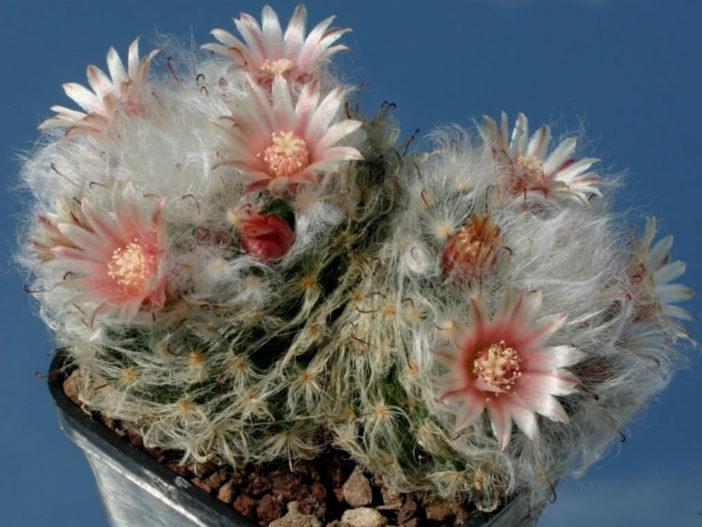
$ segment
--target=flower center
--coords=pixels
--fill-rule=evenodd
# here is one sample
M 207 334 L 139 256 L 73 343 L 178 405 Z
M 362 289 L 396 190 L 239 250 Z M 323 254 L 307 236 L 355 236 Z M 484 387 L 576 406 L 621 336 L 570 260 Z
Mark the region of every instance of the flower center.
M 538 157 L 530 156 L 519 155 L 517 159 L 516 163 L 519 167 L 528 172 L 536 174 L 543 171 L 543 166 L 541 161 Z
M 290 131 L 280 131 L 272 133 L 272 142 L 259 156 L 263 159 L 270 173 L 275 177 L 280 177 L 289 178 L 298 173 L 309 164 L 309 152 L 305 141 Z
M 134 293 L 144 293 L 146 284 L 157 273 L 157 259 L 151 247 L 136 239 L 124 247 L 120 247 L 114 250 L 111 260 L 107 264 L 108 272 L 108 276 L 124 289 Z
M 547 179 L 543 169 L 543 164 L 540 158 L 532 156 L 519 155 L 515 164 L 525 172 L 527 176 L 532 178 L 541 184 L 545 183 Z
M 293 64 L 291 60 L 285 58 L 281 58 L 273 61 L 266 59 L 259 68 L 259 71 L 263 73 L 282 74 L 286 72 L 292 68 Z
M 521 360 L 518 353 L 514 348 L 507 346 L 503 339 L 499 343 L 493 344 L 488 348 L 480 353 L 478 357 L 473 361 L 473 372 L 480 384 L 479 388 L 485 391 L 495 392 L 498 394 L 510 391 L 521 374 L 520 364 Z

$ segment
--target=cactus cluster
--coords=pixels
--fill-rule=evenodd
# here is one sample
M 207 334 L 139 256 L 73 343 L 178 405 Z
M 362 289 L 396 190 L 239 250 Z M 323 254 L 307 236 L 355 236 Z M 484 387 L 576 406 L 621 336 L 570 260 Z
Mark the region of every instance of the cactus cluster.
M 596 158 L 576 158 L 576 137 L 552 143 L 547 125 L 530 135 L 526 116 L 519 114 L 512 130 L 504 114 L 499 123 L 487 117 L 475 132 L 457 127 L 435 131 L 425 152 L 402 140 L 387 103 L 372 118 L 362 114 L 327 66 L 345 29 L 331 28 L 332 16 L 305 33 L 305 7 L 297 6 L 284 32 L 273 9 L 264 7 L 261 25 L 248 14 L 234 20 L 242 39 L 218 29 L 205 52 L 180 51 L 157 75 L 149 71 L 157 50 L 140 59 L 137 40 L 130 46 L 126 68 L 113 48 L 107 54 L 108 73 L 88 66 L 89 89 L 73 83 L 63 87 L 84 112 L 55 106 L 56 115 L 43 123 L 43 143 L 27 157 L 21 174 L 33 197 L 20 256 L 43 317 L 79 372 L 80 400 L 87 408 L 121 420 L 143 436 L 146 445 L 181 450 L 184 460 L 216 460 L 233 464 L 311 458 L 333 445 L 394 489 L 463 497 L 490 511 L 518 493 L 540 503 L 560 477 L 595 462 L 628 418 L 667 383 L 675 363 L 677 342 L 690 339 L 680 320 L 690 316 L 674 303 L 691 297 L 689 289 L 672 281 L 684 272 L 684 263 L 670 261 L 671 236 L 654 243 L 656 223 L 648 219 L 643 233 L 627 232 L 610 208 L 616 177 L 592 173 Z

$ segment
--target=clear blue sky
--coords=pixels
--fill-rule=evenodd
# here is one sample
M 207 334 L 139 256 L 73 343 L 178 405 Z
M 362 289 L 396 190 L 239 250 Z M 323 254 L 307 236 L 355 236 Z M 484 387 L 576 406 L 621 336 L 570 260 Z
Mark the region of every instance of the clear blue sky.
M 525 112 L 532 123 L 553 122 L 557 131 L 577 130 L 583 125 L 590 141 L 587 154 L 601 158 L 607 170 L 627 173 L 626 186 L 619 194 L 618 210 L 636 209 L 634 216 L 656 215 L 663 233 L 674 233 L 673 258 L 688 261 L 688 272 L 681 281 L 697 291 L 699 295 L 684 305 L 697 319 L 692 331 L 700 341 L 699 320 L 702 313 L 702 208 L 695 198 L 702 190 L 702 101 L 702 3 L 698 0 L 313 0 L 306 2 L 312 25 L 330 14 L 338 14 L 337 24 L 354 29 L 342 39 L 352 49 L 336 57 L 349 82 L 368 82 L 361 104 L 370 113 L 385 99 L 398 103 L 396 114 L 407 136 L 416 127 L 427 133 L 433 126 L 455 122 L 466 125 L 486 114 Z M 79 450 L 60 432 L 44 382 L 34 379 L 34 371 L 47 371 L 51 340 L 22 289 L 23 279 L 11 262 L 17 218 L 23 212 L 18 193 L 8 190 L 15 185 L 19 154 L 32 146 L 38 124 L 50 115 L 51 104 L 74 105 L 61 92 L 62 82 L 84 82 L 87 63 L 104 68 L 107 49 L 113 44 L 123 57 L 134 36 L 141 35 L 143 52 L 153 46 L 155 33 L 173 34 L 200 43 L 212 41 L 207 32 L 216 26 L 233 31 L 231 17 L 242 11 L 258 15 L 263 2 L 198 0 L 44 1 L 1 0 L 0 7 L 0 165 L 3 182 L 0 275 L 3 380 L 0 384 L 0 489 L 4 526 L 98 527 L 106 525 L 93 480 Z M 648 413 L 626 428 L 628 442 L 618 445 L 582 481 L 560 485 L 557 503 L 546 509 L 539 526 L 702 526 L 702 364 L 696 351 L 689 368 L 678 373 L 670 388 L 652 403 Z M 285 21 L 296 3 L 271 1 Z M 162 69 L 165 56 L 160 55 L 154 67 Z

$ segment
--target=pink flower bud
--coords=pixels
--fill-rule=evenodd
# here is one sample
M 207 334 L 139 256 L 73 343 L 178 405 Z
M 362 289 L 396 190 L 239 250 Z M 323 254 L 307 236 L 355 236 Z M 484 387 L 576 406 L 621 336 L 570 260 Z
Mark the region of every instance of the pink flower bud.
M 278 259 L 285 255 L 292 245 L 294 238 L 294 234 L 289 224 L 279 217 L 271 214 L 262 214 L 250 213 L 238 223 L 237 227 L 241 236 L 240 245 L 244 251 L 265 262 Z

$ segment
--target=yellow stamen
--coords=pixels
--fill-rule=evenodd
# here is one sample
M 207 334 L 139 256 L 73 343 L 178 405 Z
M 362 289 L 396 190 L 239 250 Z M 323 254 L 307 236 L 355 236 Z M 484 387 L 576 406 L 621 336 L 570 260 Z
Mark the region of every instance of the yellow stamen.
M 259 68 L 259 71 L 263 73 L 279 74 L 283 74 L 292 68 L 293 64 L 291 60 L 285 58 L 281 58 L 273 61 L 266 59 Z
M 507 346 L 503 339 L 498 343 L 492 345 L 481 353 L 473 362 L 473 373 L 479 381 L 490 387 L 489 391 L 494 392 L 497 396 L 498 394 L 511 391 L 518 378 L 522 373 L 520 367 L 521 360 L 518 353 L 514 348 Z
M 277 131 L 272 134 L 271 139 L 271 144 L 262 152 L 258 154 L 258 157 L 263 159 L 270 174 L 275 177 L 281 177 L 290 178 L 303 170 L 309 163 L 309 151 L 304 140 L 290 131 Z
M 119 247 L 113 251 L 112 259 L 107 264 L 108 276 L 112 279 L 120 286 L 135 293 L 144 293 L 147 282 L 157 273 L 157 258 L 152 249 L 152 248 L 136 239 L 123 247 Z

